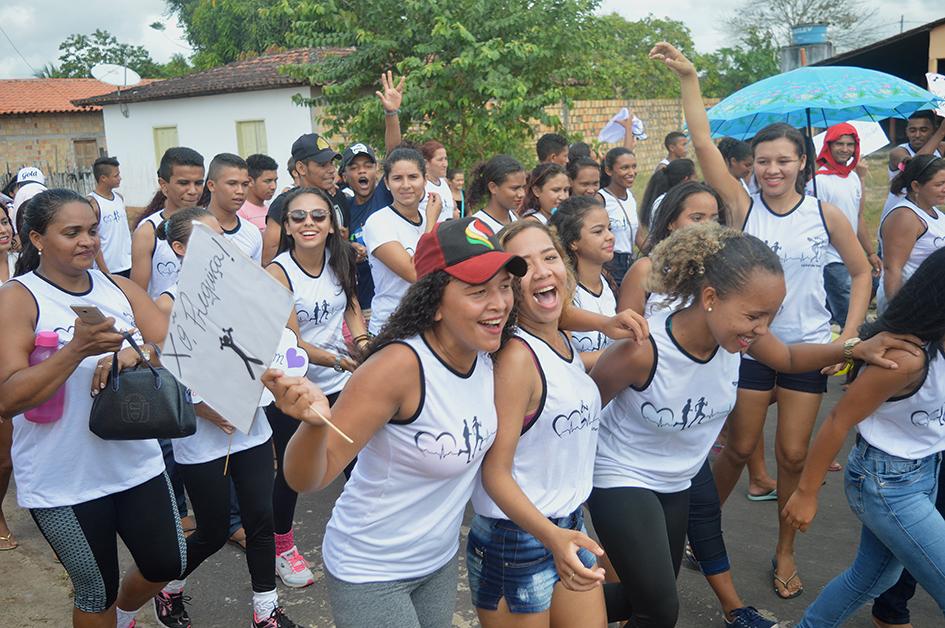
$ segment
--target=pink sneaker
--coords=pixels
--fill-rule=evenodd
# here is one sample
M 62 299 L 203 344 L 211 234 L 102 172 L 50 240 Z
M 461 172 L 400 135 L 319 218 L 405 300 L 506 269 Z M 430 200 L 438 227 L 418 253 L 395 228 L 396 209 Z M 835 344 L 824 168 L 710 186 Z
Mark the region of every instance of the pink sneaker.
M 285 552 L 276 556 L 276 572 L 286 586 L 293 588 L 303 588 L 314 583 L 314 577 L 305 559 L 298 551 L 296 545 Z

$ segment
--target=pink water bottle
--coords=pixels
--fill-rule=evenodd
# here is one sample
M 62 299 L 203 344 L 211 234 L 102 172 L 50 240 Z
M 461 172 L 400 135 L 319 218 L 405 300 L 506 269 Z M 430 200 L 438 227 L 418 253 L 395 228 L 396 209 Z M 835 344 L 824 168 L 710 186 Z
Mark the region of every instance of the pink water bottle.
M 25 417 L 35 423 L 51 423 L 60 419 L 63 412 L 65 393 L 65 383 L 50 398 L 41 404 L 25 412 Z M 49 358 L 58 351 L 59 341 L 58 333 L 52 331 L 40 331 L 35 337 L 35 347 L 29 357 L 29 365 L 33 366 Z

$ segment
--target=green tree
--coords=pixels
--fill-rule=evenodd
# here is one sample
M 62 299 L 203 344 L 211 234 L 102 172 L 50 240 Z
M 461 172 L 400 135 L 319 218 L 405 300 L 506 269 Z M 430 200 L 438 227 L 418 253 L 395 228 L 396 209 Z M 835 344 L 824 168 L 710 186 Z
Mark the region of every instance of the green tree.
M 291 20 L 295 10 L 304 4 L 311 4 L 319 0 L 167 0 L 170 12 L 176 16 L 195 52 L 191 63 L 198 69 L 205 69 L 225 64 L 239 59 L 257 55 L 273 48 L 286 48 L 286 34 L 291 28 Z
M 637 21 L 628 21 L 617 13 L 595 17 L 591 35 L 586 44 L 579 49 L 575 49 L 573 54 L 590 57 L 583 84 L 569 91 L 576 98 L 601 99 L 629 99 L 674 98 L 678 96 L 678 89 L 671 71 L 662 65 L 653 63 L 647 56 L 655 43 L 666 41 L 689 53 L 693 50 L 691 33 L 686 25 L 677 20 L 657 18 L 650 16 Z
M 447 145 L 452 161 L 467 164 L 503 151 L 533 160 L 530 144 L 535 121 L 559 125 L 559 121 L 545 112 L 546 107 L 563 101 L 566 86 L 586 56 L 574 48 L 590 27 L 598 0 L 481 0 L 471 3 L 448 0 L 403 0 L 397 3 L 384 0 L 324 0 L 281 9 L 294 26 L 287 40 L 291 47 L 351 46 L 350 54 L 329 56 L 314 64 L 286 68 L 289 73 L 323 86 L 322 96 L 312 104 L 323 106 L 322 120 L 331 130 L 378 145 L 382 144 L 384 123 L 382 110 L 374 95 L 382 71 L 389 69 L 407 77 L 407 88 L 401 110 L 401 123 L 411 141 L 435 137 Z
M 161 77 L 161 67 L 153 61 L 147 50 L 143 47 L 118 42 L 117 38 L 105 30 L 97 29 L 91 34 L 71 34 L 59 46 L 59 63 L 45 65 L 40 74 L 52 78 L 88 78 L 92 67 L 101 63 L 108 63 L 124 65 L 129 67 L 145 77 Z
M 739 43 L 732 47 L 726 47 L 698 57 L 697 66 L 703 69 L 704 73 L 701 78 L 702 91 L 708 97 L 723 98 L 744 87 L 780 72 L 778 49 L 770 34 L 755 30 L 750 30 Z

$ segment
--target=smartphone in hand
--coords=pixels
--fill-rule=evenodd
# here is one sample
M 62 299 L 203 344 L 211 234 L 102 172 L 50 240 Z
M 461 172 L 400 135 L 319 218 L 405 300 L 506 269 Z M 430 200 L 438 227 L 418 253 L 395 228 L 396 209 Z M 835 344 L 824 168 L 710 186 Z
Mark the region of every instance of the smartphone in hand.
M 89 325 L 95 325 L 103 323 L 106 319 L 106 317 L 95 305 L 79 304 L 75 304 L 70 306 L 70 307 L 81 321 Z M 114 333 L 118 333 L 116 329 L 113 326 Z

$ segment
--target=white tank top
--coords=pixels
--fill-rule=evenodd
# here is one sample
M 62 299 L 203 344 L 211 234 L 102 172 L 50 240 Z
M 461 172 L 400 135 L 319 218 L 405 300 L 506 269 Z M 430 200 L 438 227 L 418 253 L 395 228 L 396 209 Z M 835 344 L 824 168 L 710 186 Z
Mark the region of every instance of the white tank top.
M 527 416 L 514 456 L 512 474 L 516 482 L 531 502 L 545 517 L 558 518 L 567 516 L 581 506 L 590 494 L 598 436 L 601 401 L 597 386 L 586 372 L 576 346 L 569 343 L 570 356 L 561 356 L 543 340 L 520 328 L 515 333 L 530 349 L 538 367 L 543 387 L 542 400 L 532 421 Z M 509 519 L 487 493 L 479 475 L 472 498 L 475 513 L 492 518 Z
M 289 251 L 279 254 L 272 262 L 282 268 L 288 278 L 294 296 L 297 319 L 302 339 L 318 348 L 337 354 L 345 349 L 342 333 L 342 326 L 348 302 L 340 282 L 329 264 L 330 255 L 326 248 L 321 273 L 317 276 L 311 275 L 301 268 Z M 334 368 L 310 364 L 307 377 L 319 386 L 326 395 L 339 392 L 351 376 L 348 371 L 336 372 Z
M 600 436 L 594 471 L 594 486 L 603 488 L 624 487 L 641 487 L 664 493 L 686 490 L 706 458 L 736 400 L 739 372 L 740 354 L 729 353 L 719 346 L 707 361 L 700 361 L 688 354 L 677 344 L 670 331 L 672 314 L 663 312 L 650 320 L 651 341 L 654 349 L 654 367 L 648 383 L 640 388 L 626 387 L 602 410 Z
M 621 253 L 632 253 L 638 222 L 636 202 L 631 192 L 628 191 L 626 199 L 619 199 L 605 188 L 601 188 L 599 192 L 604 200 L 610 223 L 611 230 L 615 238 L 614 251 Z
M 931 208 L 935 214 L 934 218 L 907 198 L 901 197 L 896 205 L 890 210 L 902 207 L 909 208 L 926 225 L 926 229 L 916 240 L 908 258 L 902 268 L 902 282 L 907 281 L 927 257 L 940 248 L 945 247 L 945 213 L 935 207 Z M 877 296 L 877 303 L 881 312 L 887 304 L 887 299 L 885 295 L 884 282 L 880 281 Z M 880 241 L 882 247 L 882 222 L 880 228 Z
M 412 349 L 419 359 L 422 383 L 420 408 L 411 421 L 389 422 L 374 434 L 358 455 L 358 463 L 335 504 L 324 535 L 323 553 L 326 569 L 334 576 L 349 583 L 382 582 L 423 577 L 445 565 L 458 552 L 461 521 L 483 458 L 494 439 L 497 427 L 492 361 L 488 354 L 480 353 L 469 374 L 456 373 L 432 351 L 421 336 L 400 341 Z
M 495 234 L 498 234 L 505 226 L 483 210 L 481 210 L 474 213 L 473 217 L 477 218 L 483 221 L 492 229 Z M 510 224 L 518 219 L 516 215 L 510 211 L 508 213 Z
M 133 488 L 161 474 L 164 469 L 162 453 L 156 440 L 113 441 L 100 439 L 89 431 L 89 420 L 93 398 L 90 394 L 92 380 L 98 360 L 108 354 L 85 357 L 65 382 L 65 397 L 62 417 L 56 422 L 45 424 L 32 423 L 21 414 L 13 418 L 12 456 L 17 486 L 17 499 L 20 506 L 26 508 L 44 508 L 73 505 Z M 89 270 L 90 290 L 82 294 L 65 291 L 32 271 L 10 281 L 20 282 L 32 295 L 39 311 L 35 331 L 57 331 L 61 348 L 72 339 L 76 316 L 69 306 L 78 303 L 94 305 L 107 317 L 113 317 L 119 331 L 136 327 L 131 307 L 123 292 L 105 275 L 97 270 Z
M 830 342 L 830 315 L 826 307 L 826 293 L 824 288 L 823 269 L 827 261 L 826 251 L 831 243 L 820 203 L 816 197 L 804 196 L 795 208 L 783 215 L 776 214 L 768 208 L 760 194 L 752 195 L 752 202 L 742 230 L 764 241 L 777 255 L 783 267 L 787 294 L 769 329 L 785 344 Z
M 601 276 L 602 288 L 600 294 L 595 294 L 580 284 L 576 288 L 572 301 L 575 307 L 611 317 L 616 314 L 616 298 L 606 278 Z M 612 343 L 612 339 L 600 332 L 578 331 L 571 331 L 571 338 L 581 352 L 588 352 L 600 350 Z
M 945 358 L 941 353 L 941 348 L 926 348 L 927 364 L 925 377 L 918 389 L 911 393 L 889 399 L 857 426 L 859 433 L 869 444 L 894 456 L 915 460 L 923 458 L 945 450 Z
M 180 464 L 200 464 L 221 458 L 227 455 L 246 450 L 266 442 L 271 437 L 271 429 L 263 408 L 258 408 L 256 412 L 248 434 L 244 434 L 238 430 L 229 435 L 212 422 L 197 415 L 195 433 L 190 436 L 171 440 L 174 460 Z M 175 283 L 162 293 L 176 301 L 178 293 L 178 287 Z M 195 393 L 191 392 L 192 400 L 195 405 L 204 401 Z
M 152 225 L 154 232 L 154 248 L 151 261 L 151 274 L 147 290 L 150 297 L 156 299 L 172 285 L 176 285 L 180 269 L 180 259 L 166 240 L 158 239 L 157 234 L 158 227 L 165 218 L 163 209 L 146 217 L 145 221 Z M 144 222 L 138 225 L 138 229 L 143 228 Z
M 93 191 L 91 195 L 99 206 L 100 212 L 99 232 L 101 241 L 101 248 L 104 260 L 110 272 L 127 271 L 131 266 L 131 234 L 128 224 L 127 215 L 123 199 L 118 193 L 113 191 L 113 197 L 110 201 Z

